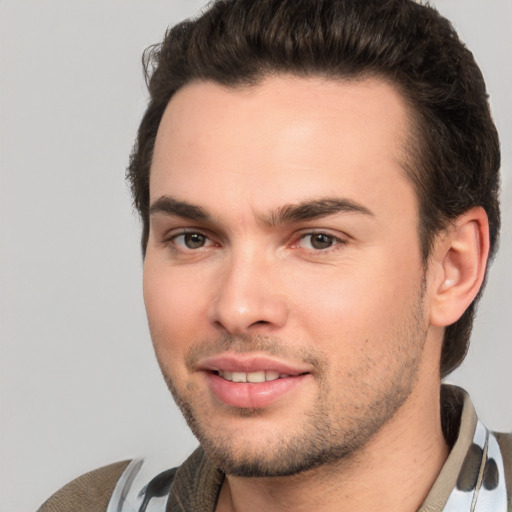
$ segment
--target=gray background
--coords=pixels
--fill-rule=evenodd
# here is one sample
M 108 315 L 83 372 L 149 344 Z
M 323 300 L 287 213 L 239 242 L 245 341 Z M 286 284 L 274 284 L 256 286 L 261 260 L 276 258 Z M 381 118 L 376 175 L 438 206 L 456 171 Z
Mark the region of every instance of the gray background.
M 1 408 L 0 465 L 0 511 L 30 511 L 65 482 L 87 470 L 122 459 L 154 452 L 168 453 L 170 466 L 182 461 L 195 444 L 162 381 L 150 346 L 141 294 L 141 262 L 138 238 L 139 229 L 123 179 L 127 158 L 146 99 L 139 57 L 146 46 L 161 39 L 166 26 L 195 13 L 204 2 L 187 0 L 0 0 L 0 36 L 1 296 L 0 401 Z M 471 393 L 481 416 L 493 429 L 512 430 L 512 349 L 511 336 L 512 300 L 512 175 L 511 168 L 512 70 L 512 0 L 437 0 L 436 4 L 455 24 L 481 64 L 487 80 L 495 117 L 503 142 L 503 235 L 501 253 L 494 265 L 479 315 L 469 356 L 464 366 L 449 379 L 464 385 Z

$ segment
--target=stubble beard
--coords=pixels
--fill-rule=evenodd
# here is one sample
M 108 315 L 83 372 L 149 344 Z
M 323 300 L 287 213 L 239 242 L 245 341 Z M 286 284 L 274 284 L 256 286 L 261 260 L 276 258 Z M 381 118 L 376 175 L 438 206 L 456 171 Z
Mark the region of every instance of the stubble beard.
M 312 410 L 303 414 L 303 419 L 297 414 L 297 422 L 301 426 L 294 432 L 276 432 L 275 442 L 271 442 L 257 450 L 244 450 L 234 446 L 230 435 L 218 429 L 212 429 L 207 418 L 201 418 L 201 404 L 198 400 L 199 391 L 190 386 L 183 390 L 177 389 L 172 378 L 162 368 L 166 382 L 186 421 L 212 463 L 226 474 L 243 477 L 279 477 L 295 475 L 324 465 L 337 464 L 350 460 L 395 414 L 410 396 L 417 378 L 427 331 L 423 316 L 424 285 L 422 287 L 418 299 L 410 315 L 396 333 L 394 342 L 403 361 L 387 376 L 387 380 L 371 383 L 380 369 L 374 365 L 379 363 L 369 357 L 364 371 L 360 374 L 347 374 L 348 379 L 340 384 L 348 389 L 341 401 L 337 394 L 333 399 L 327 377 L 328 371 L 328 359 L 314 351 L 309 360 L 314 361 L 319 390 L 318 397 Z M 261 350 L 273 354 L 282 354 L 282 342 L 274 338 L 263 336 L 241 341 L 225 336 L 213 344 L 243 352 Z M 233 408 L 233 414 L 239 417 L 256 417 L 265 415 L 265 410 Z

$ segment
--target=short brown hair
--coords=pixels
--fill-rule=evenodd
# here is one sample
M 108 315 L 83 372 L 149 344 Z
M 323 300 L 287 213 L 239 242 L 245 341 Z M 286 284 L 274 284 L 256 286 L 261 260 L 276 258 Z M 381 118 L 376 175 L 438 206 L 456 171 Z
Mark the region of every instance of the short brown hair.
M 170 99 L 177 90 L 194 80 L 206 80 L 233 87 L 258 83 L 266 76 L 278 73 L 289 73 L 301 76 L 321 75 L 334 78 L 353 79 L 376 76 L 386 79 L 397 87 L 411 108 L 413 121 L 407 149 L 408 158 L 407 173 L 415 188 L 419 204 L 419 233 L 423 260 L 427 262 L 434 237 L 454 219 L 474 206 L 482 206 L 487 212 L 490 228 L 491 257 L 496 249 L 500 223 L 498 195 L 500 156 L 498 134 L 491 118 L 484 79 L 471 53 L 459 39 L 451 24 L 433 8 L 408 0 L 217 0 L 199 17 L 185 21 L 168 30 L 162 43 L 147 49 L 143 58 L 150 100 L 140 126 L 127 173 L 135 204 L 143 221 L 142 247 L 145 252 L 149 231 L 149 177 L 155 139 L 161 118 Z M 445 376 L 462 362 L 468 347 L 477 298 L 457 322 L 446 328 L 441 359 L 441 375 Z

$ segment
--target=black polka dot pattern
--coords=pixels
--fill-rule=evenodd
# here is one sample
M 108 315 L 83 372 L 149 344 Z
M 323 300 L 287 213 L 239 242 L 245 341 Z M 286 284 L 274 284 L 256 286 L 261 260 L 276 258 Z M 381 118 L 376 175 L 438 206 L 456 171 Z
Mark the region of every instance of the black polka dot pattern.
M 466 492 L 472 492 L 476 487 L 479 473 L 482 462 L 483 451 L 481 447 L 473 443 L 467 453 L 457 480 L 457 489 Z
M 487 460 L 484 470 L 483 479 L 483 485 L 485 489 L 491 491 L 497 488 L 499 483 L 499 472 L 498 467 L 496 461 L 492 458 Z

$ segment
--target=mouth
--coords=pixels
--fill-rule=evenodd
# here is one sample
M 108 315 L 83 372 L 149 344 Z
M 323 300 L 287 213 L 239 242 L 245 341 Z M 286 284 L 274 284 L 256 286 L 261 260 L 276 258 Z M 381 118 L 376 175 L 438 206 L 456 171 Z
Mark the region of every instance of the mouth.
M 311 365 L 302 363 L 291 363 L 284 360 L 276 359 L 259 354 L 240 354 L 229 352 L 215 356 L 203 358 L 192 366 L 196 370 L 213 372 L 228 380 L 238 382 L 253 382 L 255 383 L 275 380 L 281 378 L 298 376 L 304 374 L 312 372 L 313 368 Z
M 213 397 L 226 405 L 238 408 L 264 408 L 289 396 L 298 388 L 312 378 L 312 369 L 302 364 L 291 364 L 263 356 L 257 356 L 233 354 L 226 354 L 202 360 L 196 369 L 205 375 L 208 386 Z
M 237 371 L 218 370 L 213 372 L 220 377 L 230 382 L 241 383 L 252 383 L 254 384 L 272 381 L 294 377 L 307 374 L 307 372 L 301 373 L 297 375 L 293 375 L 272 370 L 267 370 L 247 372 Z

